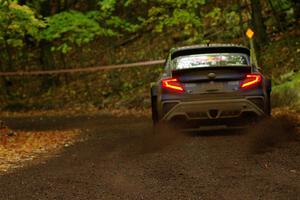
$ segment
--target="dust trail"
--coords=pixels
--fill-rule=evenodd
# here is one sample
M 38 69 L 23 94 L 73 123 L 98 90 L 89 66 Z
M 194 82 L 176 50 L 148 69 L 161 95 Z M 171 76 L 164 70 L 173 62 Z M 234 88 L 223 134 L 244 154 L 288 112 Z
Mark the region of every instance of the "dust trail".
M 290 142 L 299 141 L 299 122 L 296 116 L 289 114 L 282 114 L 275 117 L 269 118 L 264 120 L 258 124 L 250 128 L 247 132 L 247 136 L 249 140 L 249 149 L 251 153 L 262 153 L 270 151 L 274 148 L 282 146 Z
M 147 132 L 142 139 L 142 144 L 141 142 L 142 147 L 140 148 L 140 152 L 141 154 L 152 153 L 156 153 L 154 152 L 160 151 L 172 144 L 181 142 L 185 136 L 183 133 L 173 127 L 169 125 L 163 124 L 162 124 L 155 128 L 156 129 L 151 129 L 151 131 L 148 130 Z
M 143 124 L 142 126 L 138 127 L 134 130 L 130 136 L 124 138 L 118 142 L 120 145 L 125 144 L 127 148 L 123 152 L 127 156 L 131 155 L 132 156 L 136 156 L 142 154 L 147 154 L 156 153 L 162 151 L 166 148 L 175 144 L 177 145 L 185 140 L 182 139 L 186 138 L 185 134 L 174 128 L 166 124 L 162 124 L 156 129 L 153 128 L 152 124 L 146 124 L 148 125 Z

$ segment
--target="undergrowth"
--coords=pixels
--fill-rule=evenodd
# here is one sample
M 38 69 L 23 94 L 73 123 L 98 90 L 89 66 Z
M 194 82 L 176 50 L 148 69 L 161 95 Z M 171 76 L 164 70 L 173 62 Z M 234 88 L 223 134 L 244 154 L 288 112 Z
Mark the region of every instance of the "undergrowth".
M 150 83 L 157 80 L 162 71 L 162 67 L 142 67 L 104 71 L 91 74 L 72 74 L 56 76 L 42 77 L 10 78 L 6 81 L 2 80 L 2 84 L 12 83 L 7 86 L 8 91 L 0 90 L 0 109 L 9 111 L 32 110 L 40 110 L 67 109 L 73 108 L 77 110 L 89 109 L 120 108 L 150 108 L 150 100 L 149 95 Z M 300 41 L 299 37 L 300 33 L 294 32 L 288 33 L 274 37 L 270 43 L 262 51 L 260 57 L 263 69 L 265 74 L 272 78 L 273 87 L 272 102 L 273 107 L 289 106 L 300 110 L 300 97 L 299 93 L 300 83 L 300 48 Z M 147 48 L 142 49 L 141 46 L 146 39 L 145 37 L 119 49 L 114 56 L 118 58 L 118 63 L 127 63 L 132 61 L 142 60 L 160 59 L 166 56 L 166 50 L 173 46 L 171 41 L 160 42 L 164 38 L 154 39 L 152 44 Z

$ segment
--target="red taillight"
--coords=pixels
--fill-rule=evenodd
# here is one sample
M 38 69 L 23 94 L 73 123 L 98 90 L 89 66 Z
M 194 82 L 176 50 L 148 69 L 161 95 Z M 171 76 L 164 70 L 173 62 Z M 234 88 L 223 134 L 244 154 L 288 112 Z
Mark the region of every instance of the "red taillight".
M 162 88 L 178 92 L 183 92 L 184 90 L 184 89 L 183 85 L 179 82 L 177 78 L 168 78 L 170 79 L 166 79 L 162 80 Z
M 259 82 L 260 84 L 262 80 L 262 76 L 259 74 L 248 74 L 247 76 L 246 74 L 246 79 L 242 82 L 241 87 L 242 88 L 248 88 L 259 84 Z

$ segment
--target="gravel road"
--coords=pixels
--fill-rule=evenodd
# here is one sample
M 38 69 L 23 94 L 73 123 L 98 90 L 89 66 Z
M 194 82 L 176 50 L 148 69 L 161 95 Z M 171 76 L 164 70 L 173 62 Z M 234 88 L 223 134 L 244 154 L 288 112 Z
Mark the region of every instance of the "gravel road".
M 10 128 L 26 130 L 44 130 L 78 128 L 84 130 L 85 140 L 63 150 L 60 154 L 40 163 L 17 170 L 9 174 L 0 176 L 0 199 L 18 199 L 22 200 L 47 199 L 168 199 L 247 199 L 251 200 L 258 199 L 300 199 L 300 146 L 293 125 L 284 118 L 269 120 L 260 125 L 251 128 L 247 131 L 231 132 L 219 132 L 183 134 L 166 127 L 160 134 L 152 135 L 151 122 L 148 118 L 131 116 L 117 117 L 99 114 L 91 116 L 86 115 L 78 116 L 5 118 Z

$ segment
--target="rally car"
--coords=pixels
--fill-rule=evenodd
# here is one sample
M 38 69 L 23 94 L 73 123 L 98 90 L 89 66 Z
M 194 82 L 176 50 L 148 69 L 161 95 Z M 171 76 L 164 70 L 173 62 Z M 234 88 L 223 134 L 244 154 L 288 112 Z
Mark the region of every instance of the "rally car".
M 263 118 L 269 116 L 271 112 L 270 100 L 271 86 L 271 80 L 268 79 L 261 73 L 259 68 L 251 63 L 250 51 L 248 48 L 238 45 L 206 45 L 202 46 L 190 46 L 170 49 L 171 50 L 166 60 L 163 73 L 157 81 L 151 85 L 152 119 L 155 126 L 163 121 L 185 130 L 206 130 L 243 128 L 258 121 Z

